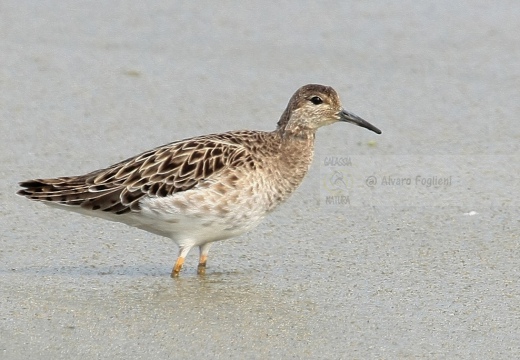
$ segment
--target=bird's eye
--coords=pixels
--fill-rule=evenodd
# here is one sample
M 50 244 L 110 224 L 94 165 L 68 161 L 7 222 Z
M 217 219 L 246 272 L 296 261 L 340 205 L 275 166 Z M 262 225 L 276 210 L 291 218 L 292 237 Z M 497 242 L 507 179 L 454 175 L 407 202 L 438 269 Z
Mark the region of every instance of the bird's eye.
M 314 96 L 310 98 L 310 100 L 314 105 L 318 105 L 323 103 L 323 101 L 320 97 L 316 96 Z

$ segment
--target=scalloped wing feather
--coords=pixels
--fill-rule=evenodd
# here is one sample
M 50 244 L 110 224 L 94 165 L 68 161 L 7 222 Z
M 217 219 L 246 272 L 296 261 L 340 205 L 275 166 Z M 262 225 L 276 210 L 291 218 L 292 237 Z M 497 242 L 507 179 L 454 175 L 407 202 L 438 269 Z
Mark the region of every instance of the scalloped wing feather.
M 82 176 L 29 180 L 19 184 L 26 189 L 19 190 L 19 194 L 34 200 L 48 202 L 66 206 L 77 206 L 89 210 L 98 210 L 120 214 L 140 210 L 139 200 L 146 196 L 151 197 L 162 197 L 189 190 L 218 175 L 224 168 L 250 164 L 252 160 L 250 154 L 245 147 L 239 144 L 230 133 L 205 136 L 179 141 L 148 151 L 104 169 L 95 171 Z

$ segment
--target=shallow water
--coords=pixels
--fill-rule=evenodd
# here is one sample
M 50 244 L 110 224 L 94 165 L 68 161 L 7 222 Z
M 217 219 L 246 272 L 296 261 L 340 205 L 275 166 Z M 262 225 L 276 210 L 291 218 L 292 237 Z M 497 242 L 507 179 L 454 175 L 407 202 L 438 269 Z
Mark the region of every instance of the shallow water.
M 305 3 L 272 6 L 205 3 L 114 4 L 90 2 L 67 6 L 53 1 L 32 3 L 6 2 L 2 5 L 0 95 L 0 198 L 0 294 L 0 357 L 8 359 L 45 358 L 178 358 L 183 357 L 246 358 L 519 358 L 518 330 L 520 326 L 518 169 L 520 145 L 517 122 L 520 57 L 518 43 L 520 5 L 513 1 L 496 4 L 469 1 L 424 3 L 407 1 L 333 4 Z M 153 147 L 188 136 L 243 128 L 272 130 L 292 93 L 300 86 L 311 81 L 335 86 L 346 108 L 382 129 L 382 136 L 347 124 L 336 124 L 318 131 L 315 162 L 298 192 L 252 233 L 216 244 L 211 250 L 206 277 L 196 276 L 197 252 L 190 253 L 179 280 L 168 277 L 178 250 L 171 241 L 121 225 L 48 208 L 16 196 L 16 182 L 30 178 L 78 174 L 103 167 Z M 328 184 L 330 167 L 320 160 L 333 155 L 353 160 L 340 171 L 350 202 L 326 203 L 326 198 L 338 190 Z M 452 177 L 451 185 L 423 186 L 417 178 Z M 383 187 L 366 186 L 369 175 L 386 182 Z M 411 183 L 389 183 L 388 179 L 409 179 Z

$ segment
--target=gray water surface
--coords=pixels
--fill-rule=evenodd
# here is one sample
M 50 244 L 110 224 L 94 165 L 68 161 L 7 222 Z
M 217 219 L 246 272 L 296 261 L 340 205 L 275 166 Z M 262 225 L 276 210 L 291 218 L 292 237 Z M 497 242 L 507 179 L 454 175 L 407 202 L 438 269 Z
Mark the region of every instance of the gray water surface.
M 520 2 L 510 1 L 289 2 L 275 5 L 262 2 L 109 2 L 3 1 L 0 7 L 0 227 L 0 359 L 87 359 L 246 358 L 391 359 L 402 358 L 511 359 L 520 357 L 520 245 L 519 241 L 520 87 Z M 170 240 L 118 224 L 53 209 L 16 196 L 17 182 L 31 178 L 77 175 L 103 167 L 159 145 L 190 136 L 236 129 L 272 130 L 293 92 L 305 83 L 322 83 L 336 87 L 345 107 L 382 129 L 382 136 L 348 124 L 336 124 L 318 131 L 315 161 L 305 181 L 293 197 L 251 233 L 213 245 L 205 278 L 196 276 L 197 251 L 189 255 L 179 280 L 168 277 L 178 251 Z M 336 169 L 324 162 L 324 157 L 348 157 L 352 163 Z M 451 184 L 415 184 L 415 178 L 451 177 Z M 331 170 L 337 170 L 346 188 L 330 188 Z M 326 203 L 339 190 L 350 202 Z M 388 183 L 388 179 L 409 179 L 412 183 Z M 377 187 L 366 182 L 373 175 Z

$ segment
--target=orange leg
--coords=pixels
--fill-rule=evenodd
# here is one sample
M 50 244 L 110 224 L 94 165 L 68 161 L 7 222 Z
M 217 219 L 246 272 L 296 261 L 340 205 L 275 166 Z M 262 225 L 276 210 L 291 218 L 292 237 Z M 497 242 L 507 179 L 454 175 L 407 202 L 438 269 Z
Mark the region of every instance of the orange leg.
M 184 258 L 182 257 L 178 257 L 176 261 L 172 270 L 171 277 L 173 278 L 178 277 L 184 263 Z
M 178 277 L 181 270 L 183 266 L 185 258 L 189 252 L 191 248 L 191 246 L 189 247 L 180 247 L 179 250 L 178 257 L 175 263 L 171 273 L 171 277 L 174 278 Z
M 207 256 L 212 243 L 206 243 L 206 244 L 199 246 L 200 254 L 199 258 L 199 262 L 197 271 L 198 275 L 204 275 L 206 270 Z

